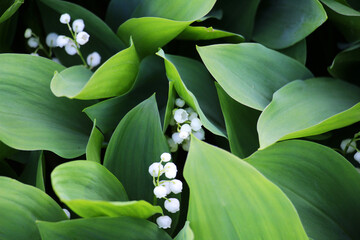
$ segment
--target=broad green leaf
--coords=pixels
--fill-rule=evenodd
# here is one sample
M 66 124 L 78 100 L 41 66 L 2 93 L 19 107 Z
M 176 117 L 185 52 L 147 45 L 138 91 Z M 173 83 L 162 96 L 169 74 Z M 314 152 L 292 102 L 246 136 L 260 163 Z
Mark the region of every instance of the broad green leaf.
M 29 239 L 40 240 L 40 235 L 36 225 L 36 220 L 50 221 L 54 222 L 68 219 L 64 212 L 56 202 L 42 191 L 41 190 L 31 186 L 23 184 L 15 180 L 5 177 L 0 177 L 0 210 L 1 214 L 0 221 L 0 239 Z
M 360 12 L 355 10 L 347 5 L 339 1 L 331 0 L 320 0 L 324 5 L 330 20 L 335 24 L 338 29 L 345 37 L 349 42 L 353 42 L 359 40 L 360 40 Z
M 227 134 L 230 145 L 231 152 L 235 155 L 241 158 L 247 157 L 257 150 L 259 146 L 259 142 L 258 137 L 256 126 L 257 121 L 260 115 L 260 112 L 243 105 L 233 99 L 223 90 L 219 84 L 216 84 L 218 94 L 222 110 L 225 120 Z
M 298 60 L 301 64 L 305 65 L 307 56 L 307 46 L 306 41 L 304 38 L 303 40 L 287 48 L 279 50 L 279 52 L 280 52 L 294 59 Z
M 84 154 L 86 146 L 91 129 L 91 122 L 82 111 L 87 105 L 85 102 L 55 97 L 50 90 L 50 81 L 54 71 L 62 71 L 64 67 L 50 60 L 44 58 L 26 55 L 12 54 L 0 54 L 0 113 L 0 140 L 9 146 L 13 148 L 24 150 L 47 150 L 52 151 L 65 158 L 73 158 Z
M 23 171 L 18 180 L 22 182 L 36 187 L 45 192 L 44 173 L 45 173 L 44 169 L 44 165 L 45 159 L 43 153 L 43 151 L 33 151 L 28 153 L 28 159 L 26 159 L 27 162 Z
M 64 35 L 69 36 L 71 35 L 66 25 L 59 22 L 60 15 L 64 13 L 70 14 L 72 21 L 76 19 L 83 19 L 85 24 L 85 30 L 90 36 L 89 42 L 85 45 L 81 46 L 81 51 L 85 59 L 90 53 L 96 51 L 101 55 L 102 63 L 115 54 L 125 48 L 124 44 L 122 42 L 110 28 L 97 16 L 79 5 L 67 1 L 53 0 L 38 0 L 39 4 L 39 7 L 44 26 L 47 33 L 54 32 Z M 69 56 L 63 48 L 53 48 L 54 52 L 61 62 L 67 66 L 71 66 L 82 63 L 78 56 Z
M 260 116 L 257 127 L 259 135 L 260 144 L 260 148 L 265 148 L 277 141 L 282 140 L 316 135 L 347 126 L 360 121 L 360 116 L 359 112 L 360 106 L 360 88 L 356 86 L 343 81 L 329 78 L 314 78 L 303 81 L 299 80 L 290 83 L 279 90 L 275 93 L 272 101 Z
M 65 96 L 69 98 L 86 99 L 94 99 L 111 97 L 120 95 L 126 93 L 132 86 L 136 78 L 139 68 L 140 61 L 135 48 L 132 42 L 130 47 L 121 51 L 109 59 L 97 69 L 97 70 L 92 76 L 92 72 L 83 66 L 77 66 L 66 69 L 59 73 L 55 73 L 54 77 L 51 82 L 51 91 L 57 96 Z
M 149 56 L 141 61 L 140 69 L 134 84 L 131 90 L 125 94 L 121 96 L 105 100 L 87 108 L 83 111 L 93 120 L 96 119 L 97 126 L 105 133 L 115 129 L 118 124 L 125 114 L 138 104 L 146 99 L 151 95 L 156 92 L 159 106 L 160 109 L 165 108 L 167 100 L 168 82 L 162 60 L 155 56 Z
M 163 132 L 165 133 L 170 123 L 172 116 L 173 109 L 175 108 L 175 102 L 177 95 L 174 85 L 174 82 L 170 80 L 169 85 L 168 100 L 166 106 L 164 120 L 163 128 Z
M 162 18 L 150 17 L 143 17 L 141 18 L 132 18 L 127 21 L 121 25 L 118 29 L 117 34 L 121 40 L 127 44 L 129 44 L 130 38 L 131 36 L 139 54 L 143 58 L 148 55 L 155 53 L 158 49 L 162 47 L 175 38 L 179 34 L 188 26 L 193 22 L 189 21 L 176 21 Z
M 105 154 L 104 165 L 107 168 L 122 182 L 128 194 L 130 200 L 137 200 L 142 199 L 152 203 L 153 200 L 153 187 L 152 178 L 148 172 L 149 166 L 154 162 L 158 162 L 163 152 L 169 152 L 167 143 L 162 131 L 160 119 L 155 98 L 155 94 L 153 96 L 139 104 L 123 117 L 112 136 Z
M 183 229 L 182 229 L 174 239 L 175 240 L 194 240 L 194 234 L 190 227 L 190 222 L 188 221 L 187 220 Z
M 200 141 L 193 137 L 184 170 L 184 176 L 190 188 L 190 195 L 188 215 L 188 220 L 193 231 L 195 239 L 267 239 L 271 240 L 276 239 L 308 239 L 295 209 L 291 202 L 280 189 L 249 164 L 233 155 L 219 148 L 212 146 Z
M 86 148 L 86 159 L 92 161 L 99 163 L 101 163 L 101 150 L 104 139 L 104 137 L 100 131 L 96 128 L 96 120 L 95 118 L 92 131 Z
M 222 38 L 228 42 L 235 43 L 239 43 L 244 41 L 244 39 L 241 35 L 221 30 L 214 29 L 211 27 L 192 26 L 188 26 L 177 37 L 177 39 L 184 40 L 191 40 L 195 41 L 202 40 L 207 40 L 218 39 Z
M 2 4 L 0 6 L 0 24 L 4 22 L 10 18 L 11 16 L 15 14 L 18 9 L 24 2 L 24 0 L 20 0 L 8 1 L 1 0 L 5 3 L 11 2 L 11 6 L 9 6 L 3 13 L 2 10 L 3 10 L 2 7 L 4 7 L 6 6 Z
M 213 7 L 216 1 L 217 0 L 194 0 L 187 2 L 180 0 L 170 0 L 172 1 L 164 0 L 143 0 L 142 2 L 135 11 L 133 15 L 135 17 L 157 17 L 169 19 L 177 21 L 194 21 L 199 19 L 205 16 Z
M 294 140 L 278 143 L 264 150 L 257 152 L 246 160 L 256 168 L 267 178 L 282 189 L 294 205 L 300 217 L 306 231 L 310 238 L 319 240 L 360 239 L 360 234 L 358 228 L 360 221 L 360 205 L 358 204 L 360 197 L 360 175 L 348 161 L 336 152 L 322 145 L 305 141 Z
M 216 27 L 232 32 L 241 34 L 243 36 L 248 40 L 252 39 L 252 37 L 256 14 L 260 0 L 239 0 L 235 1 L 231 0 L 222 0 L 217 2 L 215 8 L 217 7 L 223 11 L 223 15 L 222 20 Z
M 300 41 L 306 37 L 327 20 L 326 12 L 318 0 L 304 0 L 300 1 L 288 0 L 262 0 L 257 11 L 253 39 L 261 43 L 270 48 L 277 49 L 286 48 Z
M 280 53 L 255 43 L 243 43 L 239 44 L 223 44 L 200 47 L 196 47 L 205 65 L 209 71 L 225 91 L 229 95 L 234 99 L 244 105 L 258 110 L 262 110 L 270 103 L 273 93 L 287 83 L 296 79 L 306 79 L 312 77 L 311 72 L 297 61 Z
M 360 63 L 360 44 L 357 44 L 337 54 L 333 61 L 331 66 L 328 69 L 329 72 L 333 77 L 345 80 L 351 81 L 355 83 L 357 83 L 359 79 L 360 75 L 360 71 L 359 67 Z
M 127 217 L 117 217 L 115 218 L 105 217 L 99 218 L 81 219 L 52 223 L 40 221 L 37 224 L 43 240 L 63 240 L 76 239 L 99 240 L 99 239 L 106 240 L 115 240 L 113 239 L 122 240 L 171 240 L 170 236 L 167 235 L 166 232 L 156 226 L 156 224 L 150 222 L 142 219 Z
M 220 136 L 225 136 L 225 132 L 224 121 L 222 117 L 220 105 L 217 96 L 216 90 L 213 79 L 211 77 L 204 66 L 199 62 L 189 58 L 166 54 L 161 50 L 156 54 L 163 58 L 165 63 L 167 78 L 168 76 L 169 81 L 174 82 L 174 86 L 179 96 L 191 107 L 198 113 L 203 126 L 213 133 Z
M 129 216 L 141 218 L 147 218 L 156 213 L 162 213 L 161 207 L 152 205 L 144 201 L 128 201 L 127 195 L 122 185 L 114 175 L 110 173 L 107 169 L 98 163 L 89 161 L 81 161 L 74 161 L 60 165 L 53 171 L 51 176 L 53 188 L 56 193 L 63 202 L 78 215 L 86 218 L 90 217 L 109 216 L 115 217 L 118 216 Z

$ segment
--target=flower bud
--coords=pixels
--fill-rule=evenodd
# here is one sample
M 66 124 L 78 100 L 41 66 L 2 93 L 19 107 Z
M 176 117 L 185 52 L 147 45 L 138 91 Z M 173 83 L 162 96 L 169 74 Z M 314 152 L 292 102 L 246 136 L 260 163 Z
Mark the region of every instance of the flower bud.
M 177 132 L 176 132 L 172 134 L 172 139 L 173 139 L 175 143 L 180 144 L 182 143 L 183 139 L 184 138 L 181 138 L 179 133 Z
M 156 162 L 150 165 L 148 170 L 151 176 L 154 177 L 158 177 L 159 173 L 160 172 L 163 170 L 163 165 L 158 162 Z M 160 175 L 161 177 L 162 173 Z
M 199 118 L 195 118 L 191 120 L 191 128 L 195 131 L 199 131 L 201 129 L 202 125 L 202 124 Z
M 69 14 L 67 13 L 65 13 L 61 15 L 60 18 L 60 22 L 64 24 L 66 24 L 70 22 L 71 18 Z
M 83 31 L 81 32 L 79 32 L 76 37 L 76 41 L 81 45 L 82 45 L 86 44 L 89 40 L 90 35 L 87 33 Z
M 184 106 L 185 105 L 185 101 L 183 99 L 179 98 L 178 97 L 175 101 L 176 106 L 180 107 L 180 108 Z
M 30 38 L 32 35 L 32 30 L 29 28 L 27 28 L 24 33 L 24 37 L 26 38 Z
M 193 132 L 193 135 L 200 140 L 204 140 L 205 138 L 205 131 L 201 128 L 199 131 Z
M 56 42 L 57 46 L 61 48 L 65 46 L 69 41 L 70 40 L 67 36 L 61 35 L 60 34 L 57 38 Z
M 74 20 L 74 21 L 72 25 L 72 27 L 75 33 L 77 33 L 83 31 L 85 26 L 84 21 L 81 19 L 78 19 Z
M 191 114 L 190 112 L 189 119 L 191 121 L 199 116 L 198 115 L 196 112 L 192 112 Z
M 58 34 L 54 33 L 49 33 L 46 38 L 46 42 L 47 46 L 52 47 L 57 47 L 57 42 Z
M 188 120 L 188 113 L 183 109 L 177 109 L 174 114 L 174 118 L 177 123 L 182 123 Z
M 101 60 L 101 56 L 98 54 L 100 53 L 94 52 L 90 54 L 89 54 L 87 58 L 87 63 L 90 67 L 94 67 L 100 64 Z
M 153 191 L 154 195 L 158 198 L 161 198 L 166 197 L 167 193 L 167 191 L 166 187 L 159 185 L 161 186 L 156 186 Z
M 32 37 L 30 38 L 29 38 L 28 42 L 27 42 L 29 46 L 29 47 L 33 48 L 37 48 L 39 46 L 39 42 L 37 38 Z
M 360 152 L 356 152 L 354 155 L 354 159 L 358 162 L 360 163 Z
M 174 179 L 169 182 L 169 187 L 171 191 L 175 194 L 181 193 L 183 188 L 183 184 L 180 180 L 176 179 Z
M 159 228 L 161 228 L 166 229 L 171 227 L 172 219 L 168 216 L 161 216 L 156 219 L 156 223 L 158 224 Z
M 77 46 L 76 46 L 74 41 L 73 40 L 69 40 L 69 41 L 65 46 L 65 50 L 67 54 L 71 55 L 75 55 L 77 52 Z
M 160 157 L 161 161 L 165 162 L 169 162 L 171 159 L 171 154 L 166 152 L 164 152 Z
M 340 146 L 342 150 L 345 150 L 346 147 L 352 139 L 345 139 L 341 142 Z M 356 143 L 354 142 L 352 142 L 349 146 L 346 153 L 351 153 L 355 151 Z
M 173 213 L 175 213 L 180 210 L 180 203 L 178 199 L 174 198 L 170 198 L 170 199 L 165 200 L 164 205 L 165 209 L 170 212 Z

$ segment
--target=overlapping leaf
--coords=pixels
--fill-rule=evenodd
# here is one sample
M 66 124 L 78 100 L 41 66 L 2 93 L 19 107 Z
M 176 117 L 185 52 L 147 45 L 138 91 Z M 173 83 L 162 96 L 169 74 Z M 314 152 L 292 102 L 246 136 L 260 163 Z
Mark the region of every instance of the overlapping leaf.
M 316 135 L 332 130 L 344 127 L 352 124 L 360 120 L 360 88 L 346 82 L 329 78 L 316 78 L 303 81 L 298 80 L 288 84 L 276 92 L 272 101 L 260 116 L 257 127 L 259 135 L 260 147 L 264 148 L 280 140 L 290 139 Z
M 200 55 L 205 65 L 209 71 L 221 86 L 232 98 L 246 106 L 259 110 L 263 110 L 271 101 L 273 93 L 287 83 L 296 79 L 306 79 L 312 77 L 311 72 L 297 61 L 273 50 L 267 48 L 259 44 L 253 43 L 243 43 L 239 44 L 223 44 L 200 47 L 197 48 Z
M 191 228 L 194 233 L 195 239 L 270 239 L 308 239 L 295 209 L 291 202 L 281 190 L 266 178 L 252 166 L 229 153 L 223 150 L 199 141 L 192 137 L 190 149 L 185 166 L 184 173 L 185 178 L 190 188 L 190 198 L 188 214 L 188 218 Z
M 50 81 L 54 71 L 62 71 L 64 67 L 52 61 L 43 58 L 26 55 L 6 54 L 0 55 L 0 120 L 0 140 L 11 147 L 24 150 L 50 150 L 63 157 L 67 158 L 71 158 L 79 156 L 85 153 L 86 144 L 91 130 L 91 123 L 82 111 L 88 104 L 84 102 L 55 97 L 50 90 Z
M 358 239 L 360 235 L 358 228 L 360 221 L 360 186 L 357 184 L 360 180 L 360 175 L 350 163 L 344 158 L 334 151 L 324 146 L 306 141 L 292 140 L 278 143 L 264 150 L 257 152 L 248 158 L 247 160 L 267 178 L 282 189 L 294 205 L 300 217 L 308 236 L 312 239 L 326 240 L 349 239 Z

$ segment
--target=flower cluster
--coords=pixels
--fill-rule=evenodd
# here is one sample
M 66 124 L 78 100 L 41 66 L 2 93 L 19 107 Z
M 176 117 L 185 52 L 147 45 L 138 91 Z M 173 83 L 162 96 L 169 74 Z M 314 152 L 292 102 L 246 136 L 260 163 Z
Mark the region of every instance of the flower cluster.
M 185 101 L 178 97 L 175 101 L 175 105 L 179 108 L 175 108 L 172 113 L 172 117 L 170 121 L 170 125 L 174 127 L 171 137 L 167 137 L 168 144 L 170 148 L 171 152 L 175 152 L 178 150 L 178 146 L 180 143 L 184 151 L 189 151 L 190 141 L 190 135 L 192 134 L 196 137 L 201 140 L 205 140 L 205 132 L 202 127 L 202 123 L 198 117 L 198 114 L 190 107 L 185 108 Z
M 341 150 L 342 150 L 344 155 L 347 154 L 356 152 L 354 155 L 354 159 L 358 162 L 360 163 L 360 151 L 357 147 L 357 141 L 360 140 L 359 135 L 360 137 L 360 133 L 356 133 L 358 134 L 355 134 L 354 138 L 350 139 L 350 138 L 342 140 L 341 144 L 340 145 Z
M 160 157 L 160 162 L 156 162 L 150 165 L 149 169 L 149 173 L 153 178 L 154 189 L 153 191 L 156 198 L 161 198 L 165 199 L 164 206 L 168 212 L 175 213 L 180 210 L 180 203 L 178 199 L 174 198 L 167 198 L 165 197 L 171 193 L 177 194 L 182 192 L 183 185 L 181 181 L 175 178 L 177 174 L 177 168 L 175 164 L 171 162 L 171 154 L 164 152 Z M 165 229 L 171 227 L 171 223 L 172 221 L 170 217 L 165 215 L 158 217 L 156 221 L 159 227 Z M 164 180 L 160 181 L 160 177 L 164 174 L 168 180 Z M 163 167 L 163 163 L 167 163 L 164 165 Z
M 49 48 L 48 52 L 41 43 L 39 37 L 35 34 L 34 34 L 30 28 L 26 29 L 24 34 L 25 38 L 29 38 L 28 41 L 28 45 L 32 48 L 36 48 L 35 52 L 31 55 L 37 55 L 38 50 L 43 50 L 48 57 L 52 56 L 51 48 L 57 47 L 64 48 L 66 53 L 70 55 L 78 54 L 82 61 L 84 65 L 90 69 L 100 64 L 101 60 L 101 56 L 96 52 L 89 54 L 86 60 L 84 59 L 82 54 L 80 50 L 80 46 L 85 44 L 89 41 L 90 37 L 88 33 L 84 31 L 85 25 L 84 21 L 81 19 L 77 19 L 73 21 L 72 26 L 70 26 L 71 16 L 67 13 L 65 13 L 60 16 L 60 21 L 62 24 L 66 24 L 69 30 L 72 37 L 70 37 L 63 35 L 59 35 L 56 33 L 49 33 L 46 38 L 46 44 Z M 59 62 L 58 59 L 53 59 L 54 61 Z

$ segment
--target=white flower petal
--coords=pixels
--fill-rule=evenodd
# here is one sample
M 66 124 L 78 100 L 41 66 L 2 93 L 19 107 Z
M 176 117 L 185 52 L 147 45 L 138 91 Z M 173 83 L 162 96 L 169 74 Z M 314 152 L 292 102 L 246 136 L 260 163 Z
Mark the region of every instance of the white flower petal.
M 175 104 L 176 106 L 181 108 L 182 107 L 185 105 L 185 101 L 183 99 L 179 98 L 178 97 L 175 101 Z
M 37 48 L 39 46 L 39 42 L 37 38 L 32 37 L 30 38 L 29 38 L 28 42 L 27 42 L 29 46 L 29 47 L 33 48 Z
M 188 120 L 188 113 L 183 109 L 177 109 L 174 114 L 174 118 L 177 123 L 182 123 Z
M 57 46 L 61 48 L 65 46 L 69 41 L 70 40 L 67 36 L 61 35 L 60 34 L 57 38 L 56 42 Z
M 74 20 L 74 21 L 72 25 L 72 27 L 75 33 L 83 31 L 85 27 L 84 21 L 81 19 L 78 19 Z
M 202 125 L 202 124 L 199 118 L 195 118 L 191 120 L 191 126 L 192 130 L 197 131 L 199 131 L 201 129 Z
M 172 213 L 175 213 L 180 210 L 180 203 L 178 199 L 174 198 L 170 198 L 166 200 L 165 199 L 164 205 L 165 209 Z
M 354 159 L 358 162 L 360 163 L 360 152 L 356 152 L 354 155 Z
M 60 18 L 60 22 L 64 24 L 70 23 L 71 18 L 69 14 L 67 13 L 65 13 L 61 15 Z
M 345 149 L 347 145 L 352 139 L 345 139 L 341 142 L 340 146 L 342 150 L 346 150 Z M 356 143 L 354 142 L 352 142 L 348 148 L 346 153 L 351 153 L 355 151 Z
M 26 38 L 30 38 L 32 35 L 32 30 L 29 28 L 27 28 L 24 33 L 24 37 Z
M 163 165 L 158 162 L 154 162 L 156 163 L 152 163 L 149 167 L 148 171 L 151 176 L 154 177 L 158 177 L 159 173 L 160 172 L 163 170 Z M 161 177 L 162 173 L 160 175 Z
M 159 228 L 161 228 L 166 229 L 171 227 L 172 219 L 168 216 L 161 216 L 156 219 L 156 223 L 158 224 Z
M 90 67 L 94 67 L 100 64 L 101 60 L 101 56 L 98 54 L 100 53 L 94 52 L 90 54 L 89 54 L 87 58 L 87 63 Z
M 49 33 L 46 38 L 46 42 L 47 46 L 52 47 L 57 47 L 57 42 L 58 34 L 54 33 Z
M 169 184 L 170 190 L 175 194 L 181 193 L 183 188 L 183 184 L 180 180 L 176 179 L 174 179 L 170 181 Z
M 167 191 L 166 187 L 159 185 L 161 186 L 156 186 L 153 191 L 154 195 L 158 198 L 161 198 L 166 197 L 167 193 Z
M 183 139 L 181 138 L 179 133 L 177 132 L 176 132 L 172 134 L 172 139 L 173 139 L 175 143 L 180 144 L 182 143 Z

